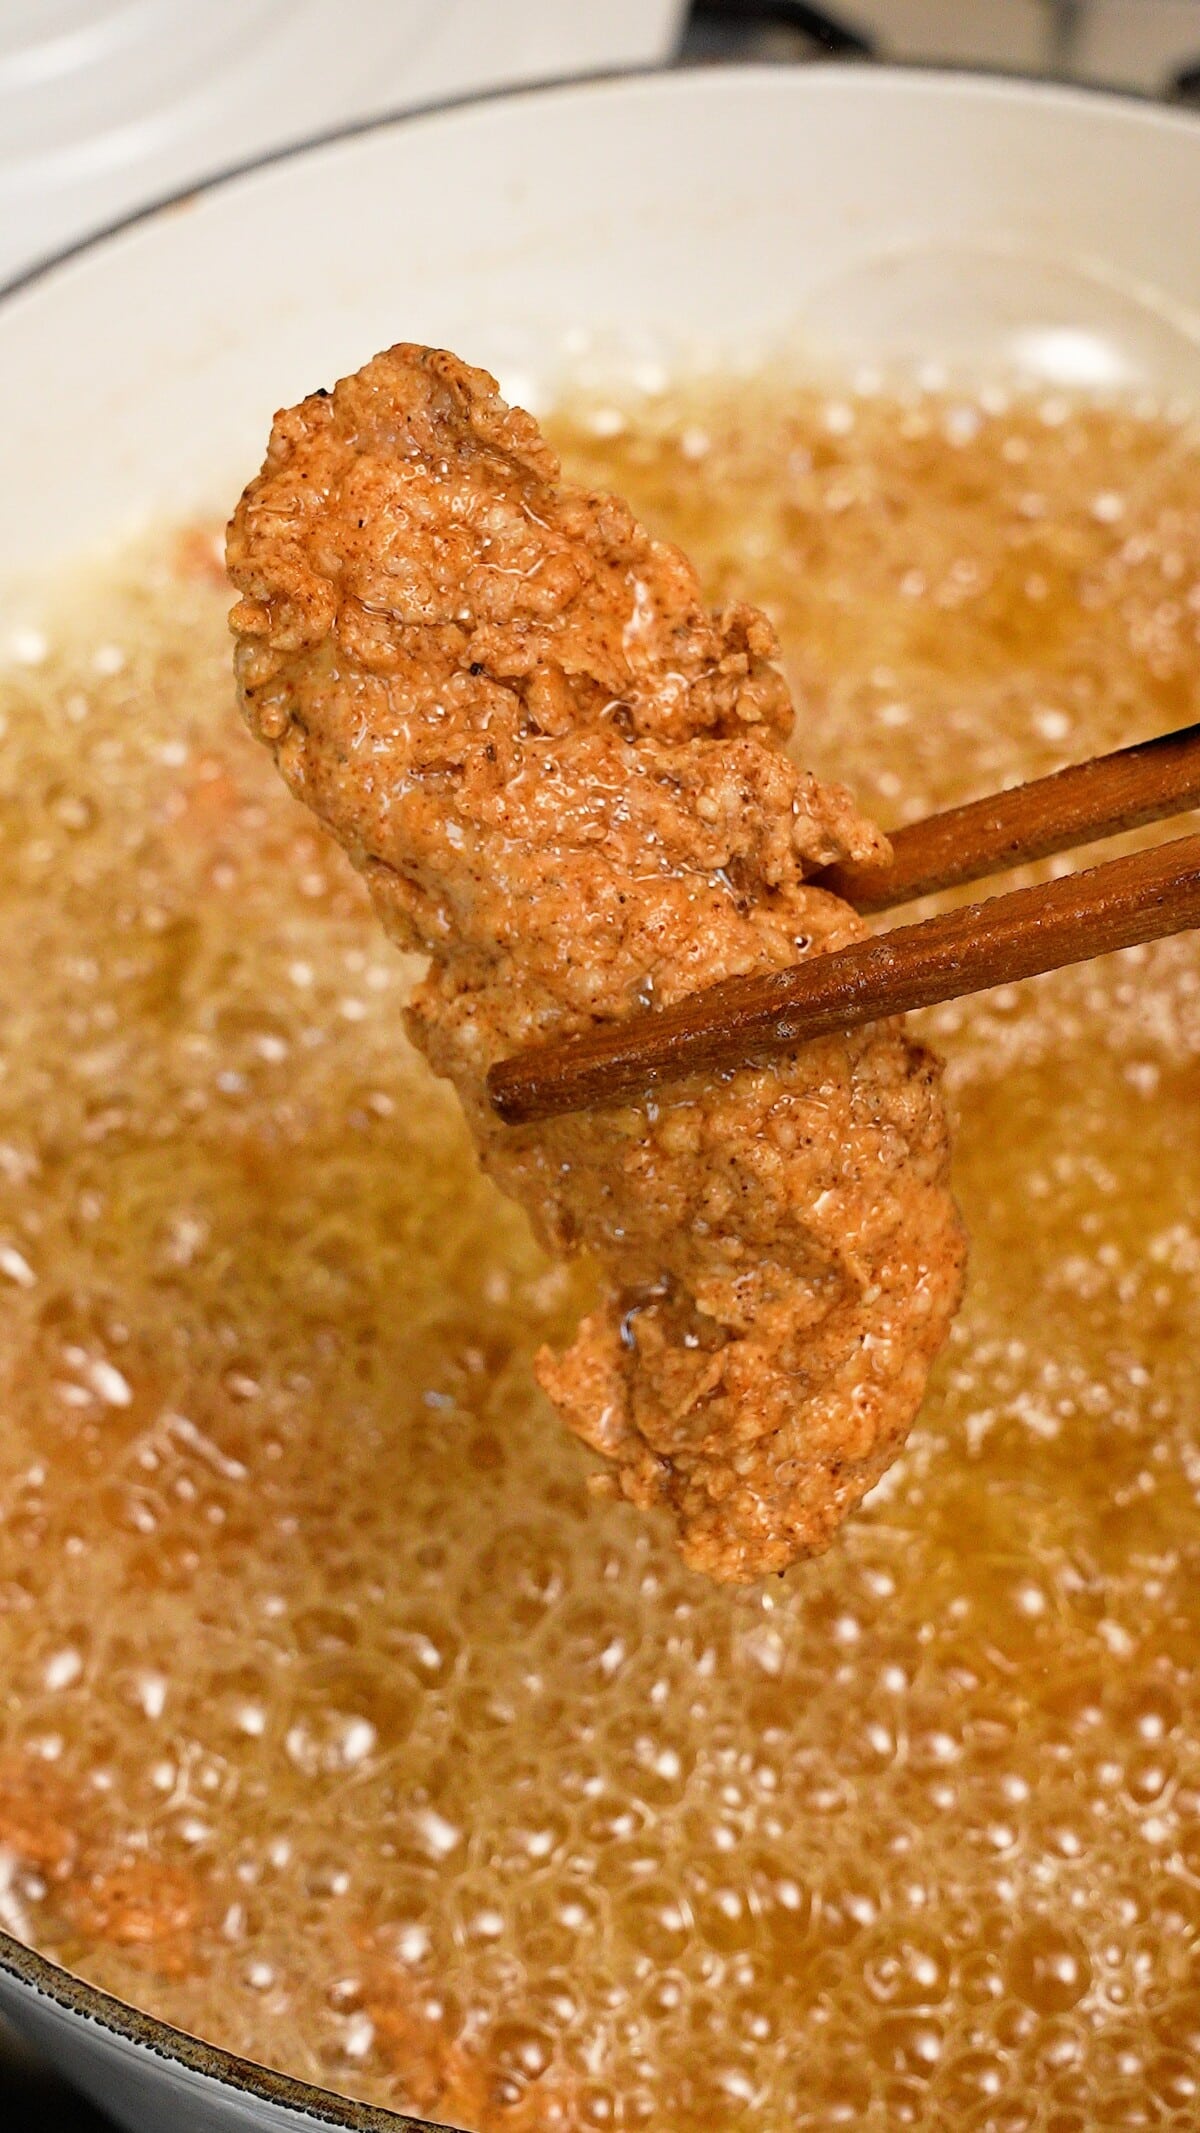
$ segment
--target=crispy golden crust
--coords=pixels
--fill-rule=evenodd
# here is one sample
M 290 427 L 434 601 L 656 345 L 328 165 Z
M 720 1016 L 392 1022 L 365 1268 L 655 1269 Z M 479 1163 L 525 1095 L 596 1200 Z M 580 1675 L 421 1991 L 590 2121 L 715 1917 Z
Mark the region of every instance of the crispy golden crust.
M 491 378 L 445 353 L 401 345 L 276 420 L 263 473 L 248 487 L 229 529 L 237 676 L 246 715 L 296 793 L 319 814 L 362 870 L 391 937 L 432 959 L 408 1015 L 413 1038 L 457 1088 L 486 1165 L 556 1252 L 589 1252 L 602 1269 L 603 1297 L 564 1355 L 539 1357 L 540 1379 L 571 1427 L 608 1460 L 629 1499 L 673 1512 L 686 1560 L 716 1577 L 745 1582 L 821 1548 L 902 1444 L 960 1294 L 963 1245 L 947 1181 L 947 1138 L 934 1059 L 893 1025 L 810 1046 L 773 1067 L 684 1085 L 655 1101 L 514 1131 L 497 1124 L 483 1096 L 486 1067 L 520 1044 L 677 999 L 698 986 L 843 944 L 863 931 L 850 907 L 805 883 L 816 866 L 887 849 L 842 789 L 820 786 L 784 753 L 793 718 L 769 623 L 745 606 L 709 616 L 687 558 L 648 536 L 621 502 L 559 485 L 557 463 L 529 417 L 504 405 Z

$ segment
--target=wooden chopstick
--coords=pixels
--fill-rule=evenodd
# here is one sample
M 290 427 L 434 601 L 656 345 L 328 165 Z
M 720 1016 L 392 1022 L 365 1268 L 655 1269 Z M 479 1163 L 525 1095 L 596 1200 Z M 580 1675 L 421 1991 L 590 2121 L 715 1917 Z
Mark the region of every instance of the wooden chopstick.
M 831 866 L 813 877 L 814 884 L 831 890 L 863 913 L 873 913 L 1184 812 L 1200 804 L 1200 723 L 1068 768 L 1063 771 L 936 815 L 890 833 L 893 857 L 886 866 Z
M 498 1114 L 512 1125 L 606 1104 L 689 1073 L 729 1070 L 832 1032 L 968 994 L 1200 926 L 1200 835 L 1192 835 L 1044 884 L 993 898 L 811 958 L 781 971 L 731 980 L 663 1009 L 520 1054 L 491 1068 L 488 1093 Z

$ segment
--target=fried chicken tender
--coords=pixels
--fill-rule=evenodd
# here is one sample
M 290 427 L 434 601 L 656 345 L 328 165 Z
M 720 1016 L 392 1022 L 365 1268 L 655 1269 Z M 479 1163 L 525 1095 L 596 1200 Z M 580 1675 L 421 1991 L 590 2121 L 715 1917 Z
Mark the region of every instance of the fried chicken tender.
M 392 940 L 431 959 L 407 1015 L 411 1037 L 458 1092 L 486 1169 L 523 1205 L 552 1253 L 591 1255 L 602 1293 L 565 1354 L 538 1356 L 538 1377 L 568 1425 L 609 1463 L 625 1497 L 672 1514 L 686 1562 L 718 1579 L 748 1582 L 822 1548 L 901 1447 L 960 1296 L 963 1241 L 947 1182 L 947 1132 L 934 1057 L 894 1023 L 810 1044 L 763 1067 L 685 1081 L 644 1101 L 515 1129 L 499 1124 L 486 1102 L 485 1070 L 514 1049 L 677 1000 L 700 987 L 844 945 L 864 932 L 855 912 L 805 879 L 826 862 L 886 855 L 887 843 L 842 789 L 819 784 L 784 752 L 794 717 L 768 620 L 743 604 L 711 616 L 687 558 L 644 532 L 622 501 L 560 484 L 558 463 L 529 416 L 504 404 L 491 377 L 446 353 L 402 344 L 276 419 L 264 468 L 244 493 L 228 533 L 238 685 L 249 725 L 362 872 Z

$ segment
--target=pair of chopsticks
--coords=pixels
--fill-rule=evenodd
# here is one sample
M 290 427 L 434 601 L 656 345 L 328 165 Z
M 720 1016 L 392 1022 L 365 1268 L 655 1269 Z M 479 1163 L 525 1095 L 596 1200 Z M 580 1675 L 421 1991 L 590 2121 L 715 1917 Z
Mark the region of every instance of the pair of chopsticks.
M 734 1068 L 817 1037 L 1011 982 L 1200 926 L 1200 835 L 1191 835 L 1031 888 L 1004 894 L 822 954 L 779 971 L 725 981 L 677 1004 L 527 1051 L 494 1065 L 488 1076 L 489 1097 L 500 1118 L 513 1125 L 604 1105 L 686 1074 Z M 829 867 L 812 879 L 868 914 L 1180 814 L 1200 805 L 1200 723 L 931 817 L 893 833 L 891 862 L 881 867 Z

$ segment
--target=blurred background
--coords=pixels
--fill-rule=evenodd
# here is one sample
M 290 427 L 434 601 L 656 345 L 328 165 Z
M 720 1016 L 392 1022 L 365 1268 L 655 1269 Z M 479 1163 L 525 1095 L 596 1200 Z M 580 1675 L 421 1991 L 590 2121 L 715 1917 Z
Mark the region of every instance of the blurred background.
M 238 165 L 391 111 L 502 87 L 602 69 L 754 60 L 793 65 L 831 56 L 863 64 L 893 61 L 983 66 L 1200 104 L 1200 0 L 833 0 L 829 7 L 800 0 L 213 0 L 185 9 L 175 0 L 3 0 L 0 10 L 0 284 L 9 284 L 101 228 Z M 0 2024 L 0 2130 L 12 2133 L 110 2133 L 103 2120 L 25 2053 Z
M 1195 0 L 845 0 L 827 8 L 785 4 L 746 6 L 735 0 L 715 0 L 686 11 L 681 31 L 686 51 L 696 57 L 744 51 L 750 41 L 759 57 L 802 58 L 821 48 L 874 59 L 992 67 L 1165 96 L 1191 96 L 1200 84 L 1200 7 Z
M 1200 97 L 1200 0 L 830 0 L 828 7 L 799 0 L 397 0 L 213 0 L 185 9 L 174 0 L 4 0 L 0 10 L 0 283 L 152 201 L 184 191 L 205 177 L 307 138 L 399 108 L 523 82 L 606 68 L 749 58 L 796 64 L 820 56 L 980 65 L 1122 87 L 1157 96 Z

